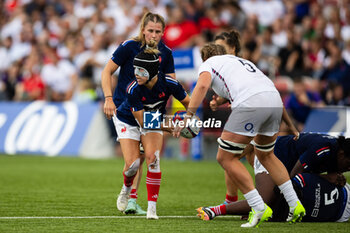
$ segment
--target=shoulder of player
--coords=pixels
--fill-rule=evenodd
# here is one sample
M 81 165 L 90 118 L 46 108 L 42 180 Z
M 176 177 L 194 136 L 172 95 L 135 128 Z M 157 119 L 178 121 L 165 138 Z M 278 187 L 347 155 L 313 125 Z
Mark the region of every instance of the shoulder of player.
M 164 42 L 160 41 L 158 45 L 159 50 L 163 53 L 165 52 L 166 53 L 172 53 L 172 50 L 167 46 L 166 46 Z
M 207 65 L 212 66 L 216 66 L 216 64 L 222 64 L 224 61 L 221 60 L 226 58 L 226 59 L 228 58 L 224 57 L 226 55 L 221 55 L 219 56 L 213 56 L 209 58 L 201 64 L 202 67 L 209 66 Z
M 126 92 L 129 95 L 134 95 L 137 91 L 139 86 L 136 80 L 135 80 L 131 82 L 127 85 Z
M 177 85 L 175 86 L 179 85 L 179 81 L 175 79 L 168 75 L 165 75 L 161 73 L 158 74 L 160 74 L 159 77 L 164 80 L 164 81 L 167 87 L 168 86 L 172 86 Z
M 131 47 L 140 46 L 140 42 L 136 41 L 133 39 L 129 39 L 124 41 L 121 43 L 121 46 L 126 47 L 126 48 Z

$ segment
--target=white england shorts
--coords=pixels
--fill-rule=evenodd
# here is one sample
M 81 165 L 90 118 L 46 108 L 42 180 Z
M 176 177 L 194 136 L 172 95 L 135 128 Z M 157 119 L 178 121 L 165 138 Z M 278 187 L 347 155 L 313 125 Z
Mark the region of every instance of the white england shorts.
M 272 136 L 279 131 L 283 110 L 283 104 L 280 96 L 278 92 L 263 92 L 252 96 L 232 109 L 232 111 L 223 129 L 236 134 L 252 137 L 258 135 Z
M 140 141 L 141 135 L 145 135 L 148 133 L 158 133 L 162 135 L 163 135 L 163 131 L 161 130 L 153 130 L 141 129 L 141 128 L 137 126 L 133 126 L 119 120 L 115 114 L 112 119 L 117 133 L 117 141 L 119 141 L 121 139 L 132 139 L 138 141 Z

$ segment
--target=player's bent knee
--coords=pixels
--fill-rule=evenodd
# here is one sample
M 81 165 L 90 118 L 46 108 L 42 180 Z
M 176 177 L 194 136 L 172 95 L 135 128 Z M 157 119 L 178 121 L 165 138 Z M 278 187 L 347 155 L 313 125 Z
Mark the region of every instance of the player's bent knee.
M 156 152 L 155 150 L 153 161 L 149 163 L 148 168 L 149 171 L 152 172 L 160 172 L 160 152 L 158 149 Z
M 263 152 L 269 152 L 273 150 L 275 146 L 276 140 L 271 143 L 263 145 L 257 144 L 254 140 L 253 142 L 254 147 L 255 145 L 256 150 Z
M 125 176 L 130 177 L 134 176 L 137 172 L 139 168 L 141 163 L 140 158 L 137 158 L 129 167 L 125 172 L 124 171 Z
M 242 154 L 244 150 L 247 145 L 247 144 L 236 143 L 231 141 L 220 139 L 222 138 L 218 138 L 217 141 L 219 145 L 219 149 L 220 148 L 223 150 L 233 154 L 238 155 Z

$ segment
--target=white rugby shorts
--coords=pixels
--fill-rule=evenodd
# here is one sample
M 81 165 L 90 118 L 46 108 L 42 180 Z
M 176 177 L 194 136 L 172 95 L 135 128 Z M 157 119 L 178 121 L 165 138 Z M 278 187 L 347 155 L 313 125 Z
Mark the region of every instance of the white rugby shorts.
M 246 100 L 237 106 L 233 108 L 231 113 L 223 129 L 236 134 L 252 137 L 258 135 L 272 136 L 279 131 L 283 110 L 283 104 L 280 96 L 278 92 L 262 92 L 250 97 Z
M 112 119 L 117 133 L 117 141 L 119 141 L 119 139 L 132 139 L 138 141 L 140 141 L 141 135 L 145 135 L 148 133 L 159 133 L 159 134 L 163 135 L 163 131 L 161 130 L 155 130 L 139 129 L 141 128 L 137 126 L 133 126 L 119 120 L 115 114 Z

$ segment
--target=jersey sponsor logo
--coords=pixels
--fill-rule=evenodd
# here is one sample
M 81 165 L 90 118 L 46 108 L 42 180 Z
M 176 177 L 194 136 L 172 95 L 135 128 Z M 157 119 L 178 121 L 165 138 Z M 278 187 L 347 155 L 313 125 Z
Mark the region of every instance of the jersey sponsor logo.
M 15 154 L 20 152 L 43 153 L 50 156 L 55 156 L 62 150 L 70 139 L 76 127 L 78 118 L 78 109 L 75 103 L 69 102 L 64 103 L 62 107 L 59 107 L 62 105 L 48 104 L 42 101 L 38 101 L 31 104 L 19 113 L 19 114 L 14 120 L 8 131 L 5 141 L 5 152 L 9 154 Z
M 161 115 L 162 115 L 158 110 L 155 112 L 144 112 L 143 119 L 143 128 L 148 129 L 160 129 L 161 123 Z
M 317 217 L 319 212 L 319 209 L 313 209 L 311 216 L 313 217 Z
M 321 200 L 321 187 L 320 183 L 317 183 L 317 188 L 315 190 L 315 202 L 314 207 L 311 214 L 312 217 L 316 217 L 318 216 Z
M 252 123 L 248 123 L 244 125 L 246 126 L 244 127 L 246 131 L 251 131 L 253 134 L 254 130 L 254 128 L 253 130 L 254 126 Z

